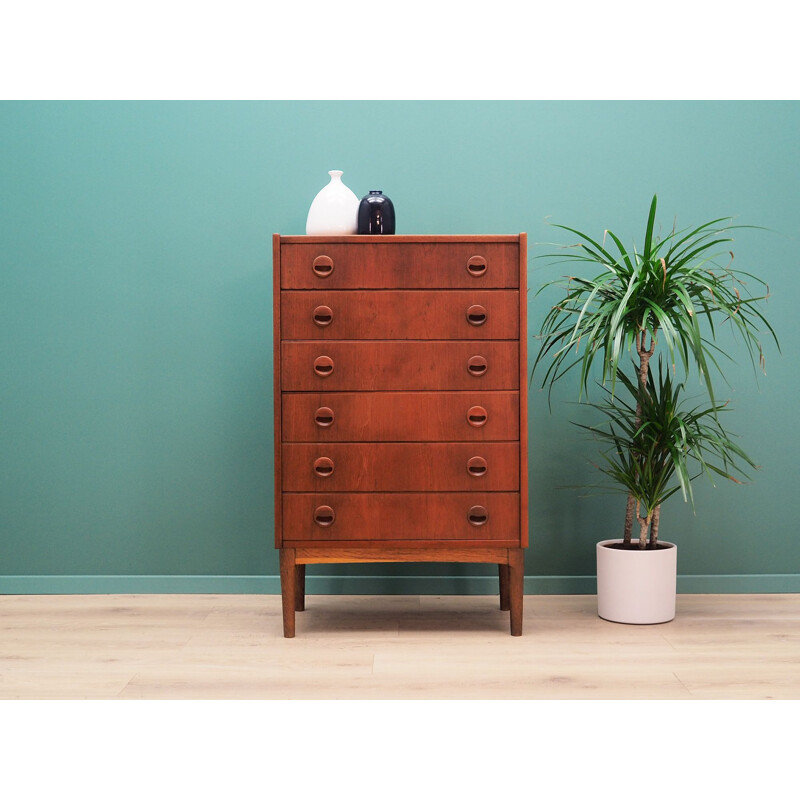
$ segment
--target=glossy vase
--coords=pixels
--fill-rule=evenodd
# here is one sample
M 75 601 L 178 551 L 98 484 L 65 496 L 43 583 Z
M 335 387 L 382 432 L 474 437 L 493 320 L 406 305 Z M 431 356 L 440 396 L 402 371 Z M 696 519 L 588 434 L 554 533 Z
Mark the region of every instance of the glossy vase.
M 395 213 L 392 201 L 379 190 L 371 190 L 368 195 L 361 199 L 358 209 L 357 222 L 357 234 L 395 234 Z
M 306 228 L 306 235 L 348 235 L 356 233 L 359 198 L 340 180 L 343 172 L 339 170 L 330 170 L 330 182 L 315 196 L 308 213 Z

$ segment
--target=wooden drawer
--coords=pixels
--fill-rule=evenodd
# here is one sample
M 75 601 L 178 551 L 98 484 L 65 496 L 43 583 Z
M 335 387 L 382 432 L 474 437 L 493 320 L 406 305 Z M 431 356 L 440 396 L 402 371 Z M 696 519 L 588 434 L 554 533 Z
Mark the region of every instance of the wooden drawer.
M 446 342 L 400 341 L 374 342 L 295 342 L 283 342 L 281 349 L 282 391 L 346 391 L 443 390 L 476 389 L 480 390 L 515 389 L 519 388 L 519 346 L 517 341 Z
M 415 443 L 369 443 L 284 444 L 282 448 L 283 490 L 289 492 L 387 492 L 517 491 L 519 487 L 519 445 L 515 442 L 441 443 Z
M 459 492 L 454 493 L 317 494 L 316 493 L 283 494 L 283 521 L 286 539 L 294 541 L 401 541 L 430 540 L 446 541 L 461 540 L 496 541 L 519 540 L 520 496 L 516 493 Z
M 281 244 L 281 289 L 317 289 L 470 288 L 519 288 L 519 244 L 515 241 L 475 241 L 440 241 L 433 243 L 416 240 L 412 237 L 359 237 L 348 242 L 322 241 Z
M 287 442 L 364 442 L 487 441 L 518 440 L 520 431 L 519 393 L 507 391 L 492 392 L 466 392 L 284 393 L 281 397 L 282 441 Z
M 515 290 L 393 291 L 312 290 L 308 291 L 283 291 L 281 299 L 281 335 L 283 340 L 363 339 L 519 339 L 519 292 Z

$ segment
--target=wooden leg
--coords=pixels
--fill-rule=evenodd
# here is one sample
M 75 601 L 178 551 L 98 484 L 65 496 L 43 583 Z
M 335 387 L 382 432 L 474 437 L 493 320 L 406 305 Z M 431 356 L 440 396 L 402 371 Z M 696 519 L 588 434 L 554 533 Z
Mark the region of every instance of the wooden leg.
M 510 608 L 509 601 L 509 568 L 508 564 L 498 564 L 499 580 L 499 589 L 500 609 L 507 612 Z
M 291 638 L 295 637 L 295 612 L 297 597 L 297 576 L 295 560 L 295 550 L 290 548 L 281 548 L 280 553 L 280 567 L 282 602 L 284 638 Z
M 509 549 L 509 590 L 510 612 L 510 631 L 512 636 L 522 636 L 523 589 L 524 583 L 524 551 L 520 548 Z
M 296 585 L 295 608 L 296 611 L 305 611 L 305 586 L 306 564 L 298 564 L 295 566 L 296 578 Z

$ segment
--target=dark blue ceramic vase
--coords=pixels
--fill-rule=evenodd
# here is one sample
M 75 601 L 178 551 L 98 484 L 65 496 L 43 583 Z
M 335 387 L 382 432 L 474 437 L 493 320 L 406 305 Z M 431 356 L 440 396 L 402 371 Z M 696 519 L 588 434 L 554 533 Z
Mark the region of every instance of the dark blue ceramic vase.
M 357 234 L 395 234 L 395 213 L 392 201 L 379 190 L 370 190 L 369 194 L 362 198 L 358 209 L 357 222 Z

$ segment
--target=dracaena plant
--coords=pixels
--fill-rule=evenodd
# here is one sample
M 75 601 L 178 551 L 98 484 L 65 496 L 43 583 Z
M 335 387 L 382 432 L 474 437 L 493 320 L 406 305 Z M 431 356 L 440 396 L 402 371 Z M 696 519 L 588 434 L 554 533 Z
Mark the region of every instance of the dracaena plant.
M 604 416 L 604 422 L 598 425 L 579 425 L 605 445 L 598 468 L 612 480 L 606 488 L 628 494 L 635 503 L 634 518 L 639 527 L 639 548 L 657 545 L 661 503 L 678 491 L 694 506 L 691 482 L 704 474 L 713 481 L 716 475 L 737 482 L 749 476 L 741 462 L 752 468 L 757 466 L 736 443 L 720 422 L 720 415 L 730 411 L 726 404 L 719 405 L 708 401 L 695 405 L 681 398 L 686 388 L 683 383 L 675 381 L 659 358 L 657 370 L 649 369 L 645 388 L 622 372 L 618 377 L 624 388 L 613 395 L 606 387 L 604 401 L 590 404 Z
M 777 337 L 760 309 L 769 292 L 767 284 L 750 273 L 733 269 L 733 231 L 751 226 L 734 225 L 731 217 L 717 218 L 698 226 L 680 229 L 674 227 L 661 237 L 656 228 L 657 196 L 652 197 L 642 248 L 626 247 L 616 234 L 606 229 L 600 241 L 564 224 L 554 226 L 578 237 L 578 242 L 553 255 L 552 259 L 577 265 L 576 273 L 545 285 L 540 291 L 557 285 L 565 294 L 546 314 L 539 332 L 541 345 L 532 370 L 544 369 L 542 385 L 550 387 L 577 367 L 579 374 L 579 399 L 584 399 L 590 384 L 597 376 L 613 400 L 631 355 L 634 359 L 629 379 L 636 388 L 635 404 L 629 408 L 628 435 L 633 436 L 643 426 L 645 405 L 651 389 L 650 363 L 657 352 L 664 357 L 664 366 L 674 370 L 679 365 L 687 379 L 696 370 L 707 393 L 709 404 L 704 419 L 718 419 L 712 372 L 723 374 L 720 359 L 732 357 L 718 344 L 718 333 L 724 324 L 738 335 L 753 364 L 765 365 L 760 336 L 766 331 L 778 345 Z M 642 526 L 642 514 L 636 515 L 637 496 L 629 489 L 623 540 L 626 545 L 631 541 L 634 515 Z M 660 516 L 660 501 L 643 516 L 655 542 Z M 683 392 L 684 382 L 669 387 Z M 622 413 L 623 403 L 615 411 Z

